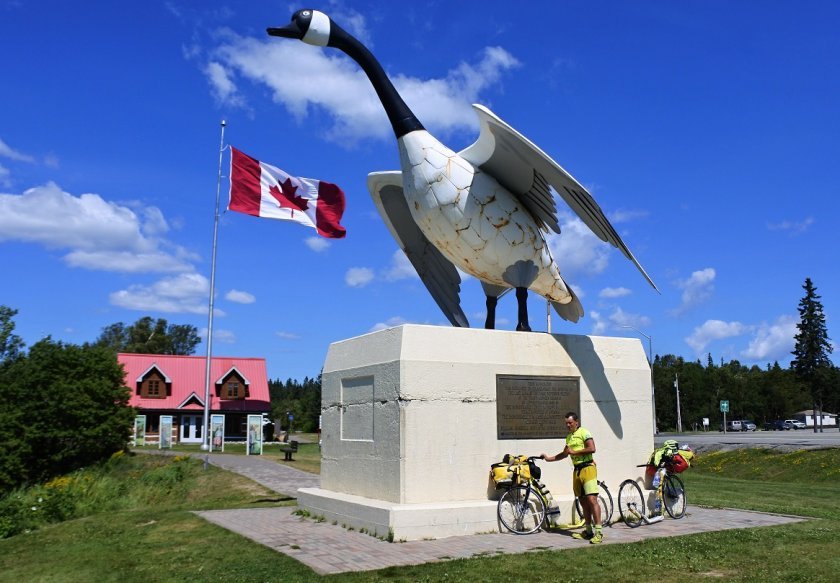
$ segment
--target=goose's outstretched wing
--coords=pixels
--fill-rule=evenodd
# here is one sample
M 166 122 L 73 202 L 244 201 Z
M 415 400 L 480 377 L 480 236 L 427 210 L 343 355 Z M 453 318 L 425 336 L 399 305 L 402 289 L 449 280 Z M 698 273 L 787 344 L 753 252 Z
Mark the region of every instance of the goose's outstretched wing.
M 557 163 L 537 146 L 483 106 L 475 104 L 474 108 L 480 120 L 480 134 L 478 140 L 459 154 L 474 165 L 489 173 L 510 191 L 516 195 L 537 220 L 542 228 L 560 232 L 556 214 L 556 206 L 549 187 L 553 188 L 592 231 L 600 239 L 613 245 L 632 261 L 650 284 L 657 289 L 654 283 L 630 251 L 588 191 Z
M 410 213 L 403 191 L 401 171 L 371 173 L 368 177 L 368 187 L 375 204 L 388 229 L 415 269 L 436 303 L 453 326 L 469 327 L 469 323 L 460 306 L 460 275 L 452 263 L 442 255 L 438 249 L 432 245 L 419 229 Z

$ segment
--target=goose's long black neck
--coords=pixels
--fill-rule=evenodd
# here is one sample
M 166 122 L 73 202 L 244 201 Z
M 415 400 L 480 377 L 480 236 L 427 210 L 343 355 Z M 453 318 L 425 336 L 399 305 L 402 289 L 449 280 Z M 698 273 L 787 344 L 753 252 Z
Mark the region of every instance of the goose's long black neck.
M 413 131 L 424 130 L 424 127 L 405 103 L 387 76 L 379 63 L 366 47 L 348 33 L 333 23 L 328 46 L 332 46 L 341 50 L 358 63 L 366 74 L 373 86 L 386 112 L 396 137 L 399 138 Z

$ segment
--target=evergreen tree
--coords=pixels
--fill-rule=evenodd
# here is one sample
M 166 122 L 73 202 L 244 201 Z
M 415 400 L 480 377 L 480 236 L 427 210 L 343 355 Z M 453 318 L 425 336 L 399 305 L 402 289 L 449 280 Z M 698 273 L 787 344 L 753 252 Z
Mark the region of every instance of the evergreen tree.
M 806 278 L 803 288 L 806 293 L 799 303 L 800 321 L 797 325 L 798 332 L 795 336 L 796 344 L 793 352 L 794 358 L 791 362 L 791 367 L 798 379 L 809 389 L 814 405 L 815 421 L 817 413 L 817 405 L 822 405 L 832 374 L 833 366 L 828 356 L 832 351 L 827 331 L 822 303 L 810 278 Z M 813 429 L 817 431 L 817 422 Z

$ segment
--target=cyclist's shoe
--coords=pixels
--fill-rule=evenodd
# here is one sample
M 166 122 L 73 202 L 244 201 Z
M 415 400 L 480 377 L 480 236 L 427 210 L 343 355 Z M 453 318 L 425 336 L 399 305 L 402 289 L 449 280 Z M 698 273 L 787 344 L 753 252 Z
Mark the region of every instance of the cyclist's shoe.
M 593 532 L 587 531 L 574 533 L 572 535 L 572 539 L 585 540 L 591 540 L 595 536 Z
M 600 532 L 596 532 L 589 540 L 590 544 L 601 544 L 603 539 L 603 534 Z

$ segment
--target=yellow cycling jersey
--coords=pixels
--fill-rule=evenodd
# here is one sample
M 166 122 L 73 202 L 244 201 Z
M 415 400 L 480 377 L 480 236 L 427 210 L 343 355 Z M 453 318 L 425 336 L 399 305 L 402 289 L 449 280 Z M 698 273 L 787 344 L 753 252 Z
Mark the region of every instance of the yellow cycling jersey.
M 566 436 L 566 444 L 573 455 L 572 460 L 575 465 L 593 461 L 593 454 L 585 454 L 578 456 L 574 456 L 574 452 L 585 448 L 585 442 L 589 439 L 594 439 L 590 432 L 582 427 L 579 427 L 577 430 L 571 433 Z

